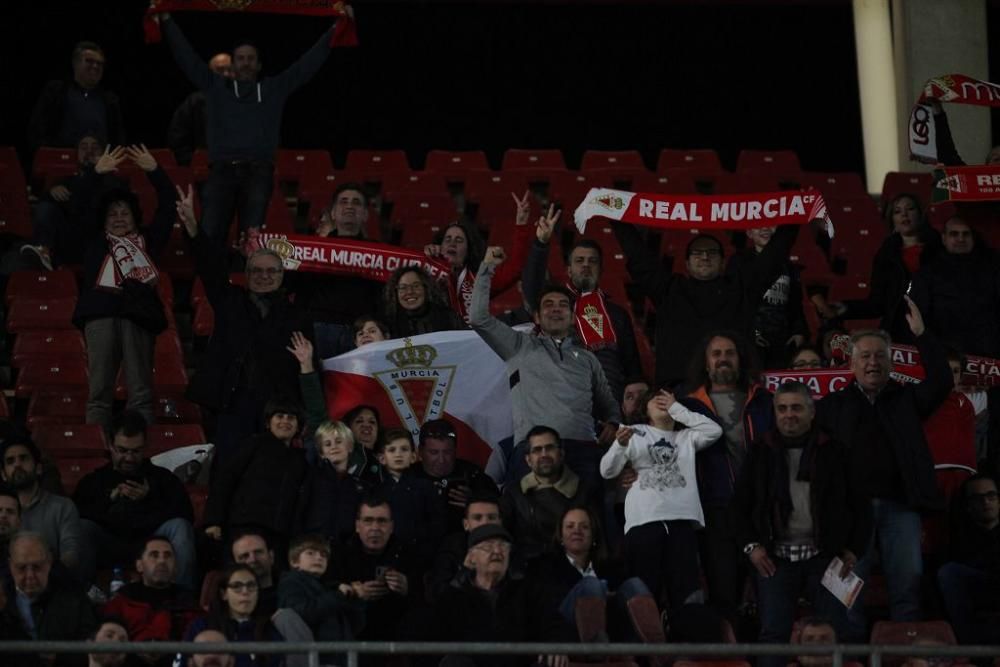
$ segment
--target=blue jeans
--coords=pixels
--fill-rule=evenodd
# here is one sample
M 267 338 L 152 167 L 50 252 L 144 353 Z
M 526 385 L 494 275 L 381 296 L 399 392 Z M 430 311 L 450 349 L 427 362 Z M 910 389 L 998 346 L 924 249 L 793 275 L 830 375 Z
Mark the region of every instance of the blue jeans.
M 212 240 L 218 243 L 224 243 L 234 215 L 238 213 L 240 231 L 261 227 L 265 221 L 266 213 L 273 188 L 273 163 L 264 161 L 247 160 L 243 161 L 216 161 L 211 164 L 209 177 L 202 192 L 202 203 L 203 213 L 200 225 L 202 231 Z
M 815 615 L 830 621 L 840 637 L 845 628 L 846 622 L 845 607 L 819 583 L 832 558 L 822 554 L 804 561 L 793 562 L 772 556 L 776 571 L 771 577 L 764 578 L 754 570 L 761 629 L 759 639 L 761 643 L 783 644 L 789 641 L 796 614 L 798 599 L 803 594 L 814 603 Z M 759 667 L 783 667 L 788 661 L 787 656 L 763 656 L 757 659 Z
M 109 531 L 102 526 L 88 519 L 80 519 L 81 531 L 85 543 L 80 566 L 82 578 L 87 582 L 92 582 L 98 567 L 113 567 L 120 566 L 131 567 L 143 540 L 126 540 Z M 182 518 L 173 518 L 161 524 L 152 534 L 166 539 L 170 542 L 175 554 L 176 569 L 175 582 L 187 590 L 197 591 L 197 577 L 196 546 L 193 526 L 190 521 Z
M 981 616 L 983 612 L 995 613 L 1000 611 L 1000 576 L 959 562 L 949 562 L 939 569 L 937 579 L 947 613 L 960 644 L 1000 644 L 1000 627 Z
M 921 536 L 922 526 L 919 513 L 896 501 L 876 497 L 872 502 L 873 531 L 866 551 L 855 567 L 855 573 L 866 582 L 872 571 L 875 550 L 877 550 L 887 584 L 890 604 L 890 618 L 894 621 L 919 621 L 921 617 L 921 579 L 923 571 L 921 548 Z M 865 588 L 861 592 L 848 614 L 850 640 L 863 641 L 868 637 L 864 608 Z

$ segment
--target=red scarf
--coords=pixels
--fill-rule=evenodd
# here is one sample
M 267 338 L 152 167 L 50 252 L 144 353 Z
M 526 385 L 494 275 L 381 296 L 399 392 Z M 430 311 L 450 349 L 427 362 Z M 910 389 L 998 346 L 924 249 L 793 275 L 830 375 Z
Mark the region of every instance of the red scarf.
M 931 98 L 940 102 L 992 107 L 1000 107 L 1000 85 L 975 79 L 961 74 L 950 74 L 929 79 L 925 84 L 922 92 L 911 112 L 908 128 L 909 143 L 911 159 L 925 163 L 934 164 L 938 162 L 936 146 L 936 129 L 933 111 L 925 102 Z
M 457 298 L 455 301 L 456 305 L 456 309 L 466 323 L 469 324 L 469 311 L 471 307 L 472 294 L 476 276 L 468 267 L 462 269 L 458 277 L 456 289 Z
M 946 201 L 995 201 L 1000 200 L 1000 166 L 996 165 L 945 167 L 936 169 L 933 173 L 934 189 L 932 193 L 933 202 Z
M 603 292 L 599 290 L 583 293 L 577 291 L 571 283 L 567 287 L 576 297 L 574 310 L 577 332 L 584 346 L 591 351 L 599 350 L 617 344 L 617 336 L 606 306 Z
M 338 17 L 329 46 L 357 46 L 358 42 L 355 24 L 352 16 L 347 13 L 347 4 L 340 0 L 310 0 L 310 2 L 291 2 L 284 0 L 155 0 L 147 11 L 144 21 L 144 34 L 146 43 L 158 43 L 162 38 L 159 24 L 153 18 L 156 14 L 183 11 L 240 12 L 253 13 L 288 14 Z
M 126 236 L 118 236 L 106 234 L 109 250 L 99 270 L 95 288 L 115 291 L 121 290 L 124 280 L 129 279 L 148 284 L 155 285 L 158 281 L 158 269 L 145 250 L 145 240 L 143 236 L 134 233 Z
M 637 193 L 603 188 L 591 188 L 574 213 L 574 221 L 580 232 L 584 234 L 587 221 L 592 217 L 601 217 L 622 222 L 658 228 L 680 229 L 751 229 L 786 224 L 804 225 L 814 219 L 826 220 L 828 234 L 832 238 L 833 230 L 822 195 L 815 191 L 801 192 L 791 191 L 713 195 Z

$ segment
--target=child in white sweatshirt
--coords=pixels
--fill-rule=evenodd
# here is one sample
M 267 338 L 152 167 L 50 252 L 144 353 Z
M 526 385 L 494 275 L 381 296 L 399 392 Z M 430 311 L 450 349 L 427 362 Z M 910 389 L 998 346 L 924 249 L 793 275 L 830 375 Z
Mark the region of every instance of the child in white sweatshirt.
M 674 608 L 693 601 L 700 589 L 696 529 L 705 525 L 696 480 L 695 456 L 697 452 L 714 443 L 722 434 L 722 428 L 711 419 L 691 411 L 676 401 L 674 395 L 664 390 L 651 390 L 644 396 L 640 409 L 647 423 L 619 428 L 616 444 L 611 446 L 599 463 L 603 478 L 615 478 L 628 462 L 637 472 L 638 478 L 628 491 L 625 503 L 625 552 L 627 575 L 640 577 L 661 604 Z M 688 428 L 675 430 L 677 424 Z

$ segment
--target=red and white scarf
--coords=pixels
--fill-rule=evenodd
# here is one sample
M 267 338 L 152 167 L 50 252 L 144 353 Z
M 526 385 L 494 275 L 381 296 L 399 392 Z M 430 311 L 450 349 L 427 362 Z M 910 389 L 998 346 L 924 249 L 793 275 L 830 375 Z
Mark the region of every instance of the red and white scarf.
M 462 269 L 458 277 L 456 288 L 457 297 L 456 302 L 456 309 L 466 323 L 469 323 L 469 313 L 471 306 L 473 288 L 475 283 L 476 275 L 467 267 Z
M 589 350 L 594 351 L 617 344 L 617 336 L 606 306 L 603 292 L 599 290 L 583 293 L 576 290 L 572 284 L 566 284 L 567 288 L 576 296 L 574 310 L 577 332 L 584 346 Z
M 911 159 L 933 165 L 939 161 L 936 148 L 936 128 L 932 107 L 925 103 L 931 99 L 944 103 L 965 104 L 977 106 L 1000 107 L 1000 85 L 983 81 L 961 74 L 949 74 L 927 80 L 920 96 L 911 111 L 908 127 L 908 134 Z
M 109 251 L 101 266 L 96 283 L 98 289 L 121 290 L 124 280 L 129 279 L 148 284 L 155 285 L 158 281 L 158 269 L 144 249 L 146 244 L 143 236 L 135 233 L 125 236 L 106 235 Z
M 715 229 L 751 229 L 786 224 L 804 225 L 814 219 L 826 220 L 828 236 L 833 237 L 833 229 L 822 195 L 813 190 L 803 192 L 789 191 L 711 195 L 638 193 L 602 188 L 591 188 L 574 213 L 574 221 L 580 232 L 585 233 L 587 221 L 592 217 L 601 217 L 627 223 L 658 228 L 706 230 Z

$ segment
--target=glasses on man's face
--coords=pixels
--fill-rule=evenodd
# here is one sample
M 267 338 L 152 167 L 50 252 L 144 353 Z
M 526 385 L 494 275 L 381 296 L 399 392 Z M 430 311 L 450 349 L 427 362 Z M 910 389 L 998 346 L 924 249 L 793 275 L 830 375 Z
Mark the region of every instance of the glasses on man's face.
M 145 449 L 145 446 L 134 448 L 127 448 L 112 444 L 111 447 L 114 452 L 123 457 L 134 457 L 136 458 L 141 457 Z
M 423 291 L 424 288 L 422 283 L 418 282 L 417 283 L 403 284 L 398 284 L 397 289 L 397 293 L 414 293 Z
M 274 267 L 253 267 L 248 270 L 249 275 L 259 276 L 264 275 L 272 277 L 282 273 L 283 269 Z
M 230 582 L 225 586 L 229 589 L 238 592 L 256 592 L 258 589 L 258 584 L 253 581 L 237 581 L 235 582 Z

